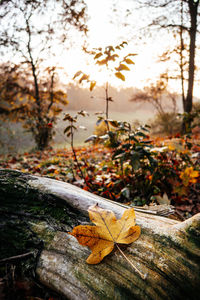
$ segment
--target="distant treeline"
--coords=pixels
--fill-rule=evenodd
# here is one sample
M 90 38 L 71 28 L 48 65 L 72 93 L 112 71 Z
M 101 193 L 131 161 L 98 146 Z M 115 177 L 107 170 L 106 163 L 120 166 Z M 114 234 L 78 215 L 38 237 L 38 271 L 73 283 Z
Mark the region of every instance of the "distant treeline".
M 67 89 L 68 99 L 69 103 L 66 108 L 68 110 L 81 110 L 79 109 L 94 111 L 105 111 L 105 92 L 104 87 L 96 87 L 94 91 L 92 92 L 85 88 L 81 88 L 77 86 L 72 85 Z M 133 95 L 137 90 L 133 88 L 120 89 L 109 87 L 109 95 L 112 99 L 114 101 L 110 103 L 110 111 L 121 112 L 126 112 L 135 111 L 136 109 L 140 110 L 151 111 L 151 113 L 154 109 L 151 104 L 135 103 L 131 102 L 130 100 Z

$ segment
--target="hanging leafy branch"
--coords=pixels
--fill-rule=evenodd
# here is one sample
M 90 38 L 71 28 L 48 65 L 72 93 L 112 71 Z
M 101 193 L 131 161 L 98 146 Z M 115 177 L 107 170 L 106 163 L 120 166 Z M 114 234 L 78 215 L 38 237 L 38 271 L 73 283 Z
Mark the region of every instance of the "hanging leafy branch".
M 130 71 L 129 65 L 134 65 L 134 63 L 130 57 L 138 55 L 134 53 L 130 53 L 125 56 L 121 58 L 120 53 L 120 51 L 128 44 L 125 40 L 122 43 L 114 47 L 112 46 L 106 46 L 105 48 L 99 47 L 101 48 L 94 48 L 90 51 L 85 47 L 83 47 L 83 49 L 87 54 L 92 55 L 96 65 L 100 67 L 104 67 L 108 71 L 110 75 L 114 75 L 119 79 L 123 81 L 125 81 L 125 75 L 122 73 L 125 71 Z M 92 91 L 96 85 L 96 81 L 91 79 L 89 75 L 81 71 L 79 71 L 74 75 L 73 79 L 78 79 L 79 84 L 80 84 L 84 81 L 86 81 L 89 85 L 90 83 L 90 91 Z M 112 97 L 110 97 L 109 92 L 109 82 L 107 81 L 105 85 L 105 94 L 106 110 L 105 115 L 107 120 L 109 116 L 109 102 L 113 101 Z M 109 126 L 108 129 L 109 131 Z

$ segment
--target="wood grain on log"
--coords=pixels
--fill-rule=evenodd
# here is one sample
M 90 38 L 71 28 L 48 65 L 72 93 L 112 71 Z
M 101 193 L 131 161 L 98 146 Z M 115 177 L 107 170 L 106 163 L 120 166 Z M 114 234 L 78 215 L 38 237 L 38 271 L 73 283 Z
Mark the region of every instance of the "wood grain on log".
M 196 215 L 188 220 L 181 222 L 162 217 L 141 213 L 136 213 L 136 223 L 141 226 L 141 235 L 138 240 L 123 250 L 130 261 L 146 276 L 145 280 L 138 274 L 117 250 L 110 254 L 98 265 L 88 265 L 85 261 L 90 252 L 87 248 L 80 246 L 75 238 L 62 231 L 55 231 L 52 238 L 41 253 L 37 268 L 37 273 L 41 282 L 57 291 L 69 299 L 173 299 L 198 299 L 200 292 L 200 214 Z M 112 210 L 120 218 L 126 208 L 124 205 L 112 202 L 82 190 L 70 184 L 47 178 L 15 173 L 15 182 L 7 193 L 8 198 L 12 196 L 14 201 L 13 192 L 19 190 L 20 185 L 26 184 L 26 197 L 28 197 L 28 190 L 39 192 L 41 198 L 46 195 L 50 196 L 52 201 L 56 202 L 60 199 L 65 202 L 67 207 L 71 209 L 75 215 L 73 227 L 77 220 L 81 221 L 82 213 L 88 218 L 88 207 L 97 203 L 100 207 Z M 4 175 L 3 185 L 0 186 L 0 192 L 6 190 L 5 175 L 9 178 L 9 171 L 0 171 L 0 178 Z M 36 232 L 46 225 L 42 223 L 32 227 Z

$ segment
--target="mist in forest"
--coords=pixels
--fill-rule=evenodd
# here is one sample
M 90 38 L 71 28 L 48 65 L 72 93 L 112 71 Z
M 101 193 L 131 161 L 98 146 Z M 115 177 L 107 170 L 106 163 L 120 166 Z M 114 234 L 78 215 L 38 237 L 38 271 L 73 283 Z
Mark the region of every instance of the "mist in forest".
M 98 114 L 104 117 L 105 109 L 105 90 L 103 86 L 97 86 L 94 91 L 90 92 L 88 88 L 82 88 L 76 85 L 70 85 L 67 90 L 68 105 L 63 107 L 63 110 L 58 117 L 52 144 L 53 147 L 69 147 L 70 141 L 63 133 L 68 124 L 62 120 L 66 112 L 75 117 L 76 112 L 82 110 L 89 112 L 89 117 L 79 117 L 77 124 L 78 129 L 75 134 L 74 139 L 76 146 L 83 145 L 88 136 L 94 133 L 97 120 L 98 120 Z M 151 103 L 134 103 L 129 99 L 140 90 L 133 88 L 118 89 L 113 87 L 109 87 L 109 96 L 113 101 L 109 101 L 109 118 L 114 120 L 130 122 L 132 124 L 149 124 L 154 118 L 156 114 L 156 110 Z M 1 150 L 1 154 L 12 153 L 16 153 L 25 151 L 29 151 L 35 147 L 34 141 L 30 133 L 25 130 L 20 123 L 16 124 L 11 122 L 4 123 L 1 127 L 0 132 Z M 181 111 L 181 104 L 180 97 L 177 97 L 177 106 L 179 111 Z M 165 100 L 167 105 L 167 97 Z

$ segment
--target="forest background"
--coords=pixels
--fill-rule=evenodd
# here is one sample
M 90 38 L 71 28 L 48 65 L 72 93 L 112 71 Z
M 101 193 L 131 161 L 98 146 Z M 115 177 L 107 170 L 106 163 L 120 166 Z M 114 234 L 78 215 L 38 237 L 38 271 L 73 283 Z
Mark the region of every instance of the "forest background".
M 64 229 L 68 216 L 65 209 L 51 201 L 40 201 L 40 196 L 30 201 L 27 197 L 27 186 L 23 198 L 19 186 L 19 196 L 7 197 L 6 187 L 11 188 L 8 178 L 22 173 L 43 176 L 70 183 L 90 192 L 131 207 L 145 209 L 154 214 L 161 214 L 182 221 L 200 212 L 200 58 L 199 54 L 200 44 L 200 9 L 199 0 L 17 0 L 0 0 L 0 164 L 1 172 L 0 187 L 2 191 L 0 197 L 3 202 L 1 209 L 1 257 L 5 266 L 1 268 L 0 279 L 0 294 L 4 285 L 7 299 L 22 299 L 21 293 L 27 293 L 26 287 L 32 287 L 35 267 L 33 260 L 6 265 L 10 258 L 33 251 L 39 256 L 43 246 L 40 241 L 35 240 L 24 218 L 47 220 L 49 215 L 56 219 Z M 36 284 L 34 290 L 35 297 L 52 299 L 51 294 Z M 29 290 L 28 294 L 32 300 L 33 292 Z M 23 279 L 30 277 L 29 281 Z
M 43 1 L 23 1 L 19 3 L 14 1 L 1 1 L 1 18 L 2 22 L 1 43 L 2 54 L 1 59 L 1 114 L 3 121 L 1 128 L 1 152 L 29 150 L 39 143 L 39 140 L 47 136 L 44 147 L 51 141 L 54 135 L 54 144 L 62 144 L 63 125 L 62 120 L 65 111 L 87 110 L 92 111 L 91 116 L 97 111 L 105 111 L 105 106 L 103 102 L 105 83 L 109 82 L 109 95 L 115 102 L 110 104 L 110 112 L 113 119 L 125 119 L 131 122 L 143 123 L 160 114 L 161 124 L 163 119 L 162 113 L 171 113 L 167 123 L 174 123 L 174 128 L 167 129 L 169 135 L 181 129 L 177 128 L 178 118 L 175 114 L 185 112 L 190 114 L 194 102 L 198 103 L 199 62 L 198 49 L 199 40 L 198 31 L 198 1 L 133 1 L 105 1 L 100 4 L 89 1 Z M 121 57 L 126 54 L 136 54 L 133 58 L 130 72 L 122 68 L 126 76 L 125 81 L 121 80 L 115 76 L 116 70 L 112 67 L 102 70 L 100 66 L 107 67 L 107 62 L 101 65 L 101 59 L 95 61 L 90 49 L 97 49 L 103 47 L 119 45 L 125 41 L 121 50 Z M 75 143 L 79 144 L 95 130 L 95 118 L 87 119 L 87 123 L 82 121 L 88 132 L 79 131 L 75 138 Z M 79 78 L 80 84 L 72 78 L 79 69 L 88 76 L 87 80 Z M 93 91 L 89 93 L 89 84 L 92 80 L 96 86 Z M 22 134 L 21 125 L 26 128 L 26 133 Z M 48 123 L 51 123 L 54 128 L 46 128 Z M 10 120 L 19 123 L 13 126 Z M 163 123 L 160 129 L 156 132 L 161 132 L 163 128 Z M 49 104 L 44 108 L 44 101 Z M 169 126 L 164 124 L 164 131 Z M 190 120 L 184 115 L 183 119 Z M 66 108 L 62 105 L 68 104 Z
M 190 0 L 130 1 L 104 1 L 100 3 L 91 0 L 47 1 L 10 0 L 1 2 L 1 25 L 0 105 L 1 127 L 0 131 L 2 159 L 1 166 L 8 168 L 16 168 L 28 172 L 45 175 L 74 183 L 83 188 L 114 200 L 132 202 L 138 205 L 148 204 L 165 195 L 170 198 L 166 202 L 178 205 L 190 213 L 196 213 L 200 206 L 196 193 L 190 197 L 190 188 L 194 183 L 196 192 L 199 188 L 199 85 L 199 34 L 199 1 Z M 59 150 L 66 146 L 71 147 L 71 154 L 63 155 L 68 161 L 58 163 Z M 93 151 L 83 143 L 88 141 L 93 147 Z M 87 153 L 94 153 L 89 158 Z M 101 151 L 97 151 L 96 144 Z M 76 150 L 76 146 L 83 147 Z

